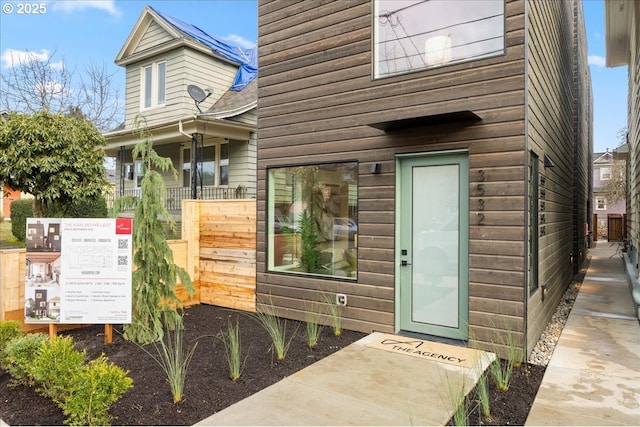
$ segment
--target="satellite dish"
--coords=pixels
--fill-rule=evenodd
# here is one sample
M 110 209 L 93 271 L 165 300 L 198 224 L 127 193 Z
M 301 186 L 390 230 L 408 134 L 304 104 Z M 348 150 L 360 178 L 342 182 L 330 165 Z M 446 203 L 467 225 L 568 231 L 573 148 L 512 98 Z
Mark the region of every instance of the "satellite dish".
M 187 90 L 192 99 L 197 103 L 200 103 L 205 100 L 208 95 L 206 94 L 204 90 L 197 86 L 192 84 L 191 84 L 187 86 Z
M 208 88 L 204 90 L 197 86 L 192 84 L 187 86 L 187 90 L 190 96 L 195 102 L 195 104 L 199 112 L 202 112 L 199 106 L 200 103 L 210 96 L 214 92 Z

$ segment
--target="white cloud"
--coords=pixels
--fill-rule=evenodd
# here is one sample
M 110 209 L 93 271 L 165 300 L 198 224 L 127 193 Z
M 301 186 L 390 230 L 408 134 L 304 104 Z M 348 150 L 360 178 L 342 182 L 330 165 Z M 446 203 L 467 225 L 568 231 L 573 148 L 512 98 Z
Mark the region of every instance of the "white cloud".
M 49 59 L 49 51 L 45 49 L 41 49 L 40 53 L 28 51 L 21 51 L 13 49 L 5 49 L 0 57 L 0 61 L 1 60 L 4 67 L 11 68 L 30 61 L 35 59 L 44 62 Z M 55 64 L 57 65 L 51 64 L 55 69 L 58 65 L 63 63 L 61 61 Z
M 235 34 L 231 34 L 223 38 L 224 40 L 237 45 L 243 48 L 253 48 L 255 47 L 255 43 Z
M 588 64 L 597 66 L 602 67 L 606 66 L 606 58 L 602 56 L 594 55 L 589 55 L 588 58 Z
M 65 67 L 65 65 L 63 61 L 58 61 L 49 64 L 50 67 L 55 70 L 63 70 Z
M 49 94 L 54 97 L 60 97 L 70 92 L 62 83 L 54 81 L 48 81 L 50 82 L 36 84 L 33 88 L 38 93 L 45 93 Z
M 108 12 L 111 15 L 116 17 L 121 15 L 121 10 L 116 7 L 114 0 L 61 0 L 52 2 L 52 11 L 62 11 L 68 13 L 72 13 L 76 11 L 81 11 L 87 9 L 96 9 Z

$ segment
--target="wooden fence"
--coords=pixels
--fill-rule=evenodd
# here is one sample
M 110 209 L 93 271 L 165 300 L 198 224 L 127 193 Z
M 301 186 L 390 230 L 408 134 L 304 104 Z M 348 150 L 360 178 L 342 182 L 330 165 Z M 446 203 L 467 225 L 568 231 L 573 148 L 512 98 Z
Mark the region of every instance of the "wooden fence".
M 185 305 L 190 305 L 203 303 L 254 312 L 256 305 L 256 200 L 235 200 L 183 200 L 182 235 L 184 240 L 170 240 L 169 245 L 173 252 L 174 262 L 188 271 L 196 291 L 191 299 L 180 285 L 177 292 Z M 17 320 L 23 323 L 24 315 L 25 280 L 26 272 L 26 249 L 7 249 L 0 251 L 0 320 Z M 23 324 L 24 331 L 48 329 L 48 325 Z M 65 325 L 59 325 L 61 330 L 69 327 Z
M 187 268 L 196 287 L 199 291 L 199 302 L 208 304 L 254 312 L 256 307 L 256 200 L 184 200 L 182 207 L 182 238 L 188 242 Z

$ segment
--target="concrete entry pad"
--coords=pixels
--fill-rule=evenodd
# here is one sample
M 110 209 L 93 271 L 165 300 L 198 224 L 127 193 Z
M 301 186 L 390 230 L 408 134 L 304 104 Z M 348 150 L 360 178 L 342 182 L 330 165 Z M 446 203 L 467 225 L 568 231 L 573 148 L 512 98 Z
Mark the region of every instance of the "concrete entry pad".
M 407 357 L 406 355 L 368 346 L 386 334 L 374 333 L 265 389 L 221 411 L 202 421 L 196 425 L 443 425 L 451 418 L 454 409 L 450 401 L 451 390 L 458 390 L 463 387 L 466 394 L 473 389 L 479 375 L 494 358 L 493 354 L 477 351 L 478 365 L 470 368 L 435 362 L 421 357 Z M 399 340 L 407 337 L 394 337 Z

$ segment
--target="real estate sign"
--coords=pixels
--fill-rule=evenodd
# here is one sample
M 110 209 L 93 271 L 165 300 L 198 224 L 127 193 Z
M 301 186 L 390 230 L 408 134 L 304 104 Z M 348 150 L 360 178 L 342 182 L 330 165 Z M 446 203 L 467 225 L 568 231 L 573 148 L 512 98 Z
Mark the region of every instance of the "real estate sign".
M 131 322 L 132 220 L 128 218 L 107 219 L 45 218 L 28 218 L 27 225 L 25 287 L 25 323 L 82 323 L 119 324 Z

